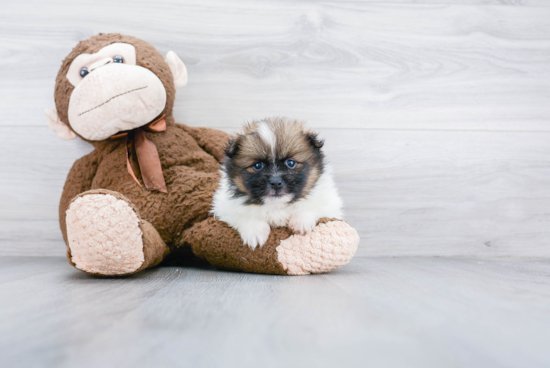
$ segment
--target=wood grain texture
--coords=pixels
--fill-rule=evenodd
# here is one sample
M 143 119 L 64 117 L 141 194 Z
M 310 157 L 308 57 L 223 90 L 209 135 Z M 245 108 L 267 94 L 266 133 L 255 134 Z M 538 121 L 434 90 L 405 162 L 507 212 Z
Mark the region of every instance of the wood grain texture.
M 478 4 L 523 4 L 519 1 L 471 1 L 469 5 L 443 4 L 384 4 L 368 2 L 260 1 L 124 1 L 49 1 L 46 7 L 43 2 L 25 0 L 4 3 L 0 18 L 0 125 L 44 125 L 43 109 L 53 106 L 53 84 L 60 62 L 77 42 L 99 32 L 119 32 L 144 38 L 164 53 L 171 49 L 176 51 L 189 67 L 190 85 L 178 94 L 175 113 L 178 120 L 201 126 L 237 127 L 245 120 L 272 115 L 296 116 L 308 120 L 317 127 L 339 127 L 395 129 L 550 130 L 550 8 Z
M 326 275 L 295 277 L 256 275 L 173 267 L 154 269 L 129 278 L 118 279 L 92 278 L 69 266 L 65 259 L 53 258 L 2 257 L 0 263 L 0 366 L 5 367 L 146 367 L 533 367 L 547 367 L 550 363 L 548 348 L 550 316 L 550 262 L 544 261 L 414 258 L 357 258 L 340 270 Z
M 283 115 L 304 119 L 327 138 L 327 152 L 347 207 L 347 220 L 358 229 L 362 238 L 359 255 L 549 256 L 550 175 L 550 7 L 548 2 L 515 0 L 364 1 L 165 1 L 48 1 L 1 1 L 0 22 L 0 135 L 3 139 L 0 161 L 0 255 L 63 255 L 64 249 L 57 223 L 57 207 L 65 177 L 72 163 L 91 149 L 84 141 L 61 142 L 46 126 L 43 109 L 53 107 L 54 80 L 62 59 L 78 41 L 100 32 L 122 32 L 148 40 L 163 53 L 174 49 L 189 67 L 190 85 L 178 92 L 175 111 L 177 121 L 195 126 L 217 127 L 233 133 L 245 120 L 273 115 Z

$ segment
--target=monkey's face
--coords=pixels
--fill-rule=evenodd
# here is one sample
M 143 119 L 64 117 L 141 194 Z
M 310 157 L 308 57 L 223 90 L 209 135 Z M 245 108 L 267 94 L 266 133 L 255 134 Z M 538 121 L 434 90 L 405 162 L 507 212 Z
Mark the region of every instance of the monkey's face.
M 69 100 L 68 116 L 71 127 L 77 133 L 88 140 L 103 140 L 121 131 L 130 130 L 144 125 L 152 121 L 164 110 L 166 103 L 166 91 L 160 79 L 149 69 L 136 65 L 136 51 L 134 45 L 123 43 L 113 43 L 92 54 L 81 54 L 71 63 L 67 75 L 67 79 L 75 88 Z
M 64 61 L 57 78 L 55 97 L 57 109 L 45 111 L 51 127 L 62 139 L 72 139 L 76 137 L 76 133 L 85 139 L 92 141 L 102 141 L 119 132 L 131 130 L 148 124 L 164 113 L 169 117 L 173 106 L 175 90 L 184 86 L 187 82 L 187 71 L 185 66 L 173 51 L 168 52 L 166 60 L 149 44 L 133 37 L 116 34 L 100 34 L 78 44 Z

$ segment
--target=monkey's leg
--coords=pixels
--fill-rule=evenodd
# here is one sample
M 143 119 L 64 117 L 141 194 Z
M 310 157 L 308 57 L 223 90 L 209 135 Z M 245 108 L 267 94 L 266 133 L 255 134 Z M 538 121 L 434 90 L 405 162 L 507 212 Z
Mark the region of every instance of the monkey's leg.
M 237 231 L 217 219 L 209 218 L 184 231 L 179 242 L 178 246 L 190 246 L 193 253 L 197 256 L 206 260 L 216 267 L 226 269 L 257 273 L 287 275 L 300 275 L 329 272 L 348 263 L 355 254 L 359 240 L 356 230 L 343 221 L 338 220 L 322 219 L 311 233 L 303 235 L 293 234 L 286 228 L 272 229 L 268 241 L 261 248 L 257 248 L 253 251 L 243 243 Z
M 150 267 L 157 265 L 170 251 L 154 227 L 148 222 L 141 219 L 137 210 L 129 200 L 120 193 L 107 190 L 99 189 L 85 192 L 80 194 L 73 199 L 66 212 L 66 219 L 68 246 L 68 257 L 70 261 L 76 268 L 93 275 L 108 276 L 123 276 L 133 274 Z

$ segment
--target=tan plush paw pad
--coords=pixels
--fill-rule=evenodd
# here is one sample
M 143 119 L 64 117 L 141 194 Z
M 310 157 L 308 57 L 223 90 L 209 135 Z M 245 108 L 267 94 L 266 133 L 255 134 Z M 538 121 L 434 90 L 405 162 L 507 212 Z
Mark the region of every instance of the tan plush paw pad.
M 312 232 L 304 235 L 293 235 L 282 241 L 280 245 L 276 248 L 278 255 L 278 260 L 289 275 L 304 275 L 314 273 L 322 273 L 334 270 L 348 263 L 353 258 L 360 240 L 356 230 L 343 221 L 332 221 L 327 223 L 317 225 Z
M 89 194 L 78 198 L 71 203 L 66 215 L 67 233 L 72 260 L 78 269 L 94 274 L 107 275 L 120 275 L 130 273 L 137 270 L 144 263 L 142 232 L 139 226 L 139 217 L 127 202 L 108 194 Z

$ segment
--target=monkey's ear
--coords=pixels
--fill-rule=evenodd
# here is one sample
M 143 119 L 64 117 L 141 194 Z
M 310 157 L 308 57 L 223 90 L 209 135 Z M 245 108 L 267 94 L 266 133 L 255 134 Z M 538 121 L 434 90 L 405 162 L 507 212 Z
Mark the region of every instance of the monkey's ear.
M 58 137 L 64 140 L 71 140 L 77 137 L 75 132 L 68 126 L 61 121 L 58 116 L 56 110 L 52 109 L 46 109 L 45 114 L 48 120 L 50 128 L 56 133 Z
M 324 143 L 324 141 L 318 138 L 317 134 L 315 133 L 311 133 L 311 132 L 306 134 L 306 137 L 308 141 L 315 149 L 319 149 L 323 147 Z
M 166 61 L 169 66 L 174 78 L 174 84 L 176 89 L 179 89 L 187 85 L 188 80 L 188 76 L 186 67 L 182 60 L 177 56 L 175 52 L 169 51 L 166 56 Z

